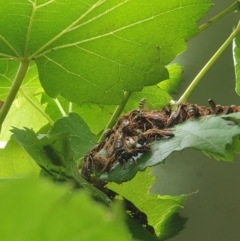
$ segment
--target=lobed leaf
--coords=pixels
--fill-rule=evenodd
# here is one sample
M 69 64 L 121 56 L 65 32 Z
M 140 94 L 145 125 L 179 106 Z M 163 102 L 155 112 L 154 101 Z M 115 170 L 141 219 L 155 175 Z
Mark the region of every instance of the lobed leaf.
M 197 1 L 185 0 L 180 1 L 174 0 L 165 2 L 150 0 L 94 0 L 82 1 L 77 4 L 72 1 L 59 0 L 44 2 L 15 0 L 11 1 L 3 0 L 1 5 L 0 16 L 4 16 L 0 22 L 1 35 L 0 42 L 0 57 L 5 59 L 30 61 L 34 59 L 37 66 L 41 83 L 47 94 L 55 98 L 60 94 L 70 101 L 80 104 L 86 102 L 109 104 L 120 104 L 123 96 L 123 91 L 139 92 L 143 87 L 156 84 L 160 81 L 168 78 L 168 73 L 165 66 L 186 48 L 185 41 L 196 35 L 199 31 L 196 23 L 207 11 L 211 5 L 210 0 L 201 0 Z

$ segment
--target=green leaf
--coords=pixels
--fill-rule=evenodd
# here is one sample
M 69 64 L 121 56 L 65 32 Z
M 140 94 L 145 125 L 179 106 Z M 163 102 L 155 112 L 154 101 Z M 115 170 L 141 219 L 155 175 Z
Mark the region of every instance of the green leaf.
M 49 97 L 44 91 L 42 94 L 41 92 L 41 101 L 40 99 L 41 104 L 45 107 L 45 111 L 48 116 L 54 121 L 55 121 L 63 116 L 61 112 L 53 98 Z M 57 99 L 61 105 L 61 106 L 67 115 L 69 112 L 69 106 L 70 102 L 66 100 L 66 99 L 61 96 L 59 96 L 55 99 Z
M 20 93 L 19 93 L 17 98 L 15 99 L 7 116 L 3 124 L 1 131 L 1 139 L 5 141 L 8 141 L 11 135 L 10 129 L 13 126 L 20 128 L 27 126 L 30 128 L 32 128 L 36 131 L 44 125 L 48 123 L 47 119 L 43 116 L 40 112 L 36 111 L 35 107 Z M 38 105 L 39 105 L 37 99 L 32 94 L 28 97 L 30 98 Z
M 178 214 L 180 213 L 174 213 L 165 220 L 161 223 L 160 232 L 161 233 L 159 241 L 163 241 L 172 237 L 178 234 L 181 230 L 185 228 L 185 223 L 187 222 L 187 218 L 182 217 Z
M 35 162 L 22 147 L 17 144 L 12 138 L 7 144 L 5 148 L 0 150 L 1 161 L 0 162 L 0 176 L 1 178 L 6 177 L 6 178 L 23 176 L 27 174 L 38 175 L 39 171 L 39 167 L 37 166 Z
M 207 11 L 211 5 L 210 0 L 200 0 L 196 2 L 185 0 L 180 1 L 174 0 L 165 2 L 152 0 L 117 0 L 91 0 L 77 3 L 70 1 L 60 0 L 45 2 L 26 1 L 23 5 L 21 0 L 15 0 L 11 1 L 3 0 L 1 5 L 0 16 L 5 16 L 0 23 L 1 34 L 0 45 L 0 57 L 13 60 L 36 61 L 41 83 L 47 94 L 55 98 L 60 94 L 70 101 L 80 104 L 86 102 L 109 104 L 121 104 L 124 90 L 132 92 L 139 91 L 145 86 L 157 84 L 161 80 L 168 78 L 168 74 L 165 66 L 187 47 L 184 41 L 196 35 L 199 31 L 196 23 Z
M 93 146 L 97 143 L 97 139 L 96 136 L 91 133 L 87 125 L 84 121 L 78 114 L 74 113 L 70 113 L 68 117 L 63 117 L 57 120 L 54 125 L 50 132 L 50 136 L 59 133 L 68 133 L 70 142 L 71 143 L 71 147 L 74 153 L 73 161 L 74 159 L 74 161 L 84 156 L 84 154 L 88 152 L 91 148 Z
M 34 129 L 36 131 L 49 122 L 49 120 L 44 114 L 44 108 L 40 105 L 38 96 L 36 96 L 36 92 L 42 90 L 38 78 L 37 70 L 35 65 L 32 63 L 25 78 L 17 97 L 14 101 L 8 114 L 3 124 L 1 131 L 1 140 L 8 141 L 11 135 L 10 129 L 13 126 L 20 128 L 27 126 Z M 0 70 L 4 71 L 4 75 L 0 75 L 1 82 L 0 91 L 0 97 L 5 101 L 6 96 L 9 91 L 13 81 L 16 68 L 17 67 L 15 62 L 11 61 L 6 62 L 7 66 L 1 58 L 0 63 L 4 63 L 0 66 Z
M 109 183 L 108 186 L 111 190 L 112 189 L 132 202 L 143 212 L 148 215 L 148 223 L 153 226 L 158 237 L 160 238 L 164 235 L 166 235 L 166 223 L 168 219 L 169 223 L 173 224 L 169 220 L 170 217 L 178 211 L 186 200 L 189 195 L 173 196 L 161 196 L 154 194 L 149 194 L 148 191 L 152 184 L 155 178 L 149 174 L 149 168 L 144 172 L 139 172 L 131 182 L 124 183 L 120 185 L 113 183 Z M 176 230 L 180 231 L 177 225 L 172 231 L 172 232 L 168 230 L 168 236 L 176 234 Z
M 240 154 L 240 138 L 239 137 L 235 137 L 233 140 L 233 146 L 232 144 L 234 152 L 238 154 Z
M 220 156 L 224 159 L 230 158 L 229 153 L 230 155 L 229 147 L 233 142 L 233 137 L 240 135 L 240 129 L 239 125 L 231 120 L 225 119 L 223 118 L 230 118 L 232 117 L 238 119 L 240 118 L 240 113 L 234 113 L 232 114 L 217 116 L 208 116 L 201 118 L 197 120 L 189 120 L 182 124 L 176 125 L 173 130 L 175 136 L 167 141 L 157 141 L 153 143 L 152 148 L 152 154 L 150 158 L 147 162 L 146 166 L 150 165 L 155 165 L 159 163 L 165 159 L 171 152 L 181 150 L 190 147 L 206 152 L 211 153 L 212 156 Z
M 129 240 L 129 234 L 123 222 L 122 211 L 120 212 L 118 207 L 111 210 L 95 202 L 84 192 L 76 192 L 71 195 L 69 187 L 61 185 L 53 185 L 52 183 L 31 178 L 26 179 L 10 180 L 0 181 L 0 187 L 1 203 L 0 208 L 1 218 L 5 221 L 1 223 L 0 234 L 1 240 L 16 240 L 16 233 L 18 241 L 62 241 L 70 241 L 83 240 L 87 241 L 98 240 L 113 240 L 122 241 Z
M 106 126 L 114 112 L 116 106 L 112 105 L 100 105 L 88 103 L 86 103 L 80 106 L 74 105 L 73 106 L 73 110 L 79 114 L 85 121 L 88 125 L 90 129 L 93 134 L 97 135 L 104 130 Z
M 55 134 L 57 135 L 39 137 L 31 130 L 25 127 L 25 130 L 22 130 L 15 128 L 12 130 L 13 134 L 13 138 L 23 147 L 42 169 L 51 173 L 51 172 L 59 178 L 61 178 L 62 175 L 71 178 L 74 174 L 72 173 L 71 162 L 72 156 L 73 154 L 69 145 L 68 139 L 68 135 L 65 133 Z
M 18 66 L 19 63 L 17 62 L 11 61 L 7 61 L 4 59 L 0 59 L 0 78 L 1 82 L 0 89 L 0 98 L 1 100 L 5 100 L 7 95 L 9 91 L 16 73 Z
M 155 141 L 151 143 L 151 151 L 142 155 L 135 161 L 129 160 L 123 165 L 116 163 L 110 171 L 109 173 L 95 172 L 96 176 L 102 180 L 112 181 L 120 183 L 130 180 L 134 177 L 139 170 L 143 170 L 147 167 L 156 165 L 162 162 L 174 151 L 178 151 L 190 147 L 200 150 L 209 155 L 213 156 L 217 159 L 227 160 L 229 161 L 233 160 L 233 152 L 230 147 L 233 142 L 233 138 L 240 135 L 240 127 L 238 124 L 240 117 L 240 113 L 232 113 L 232 114 L 217 116 L 206 116 L 198 119 L 190 120 L 175 126 L 171 129 L 175 136 L 169 139 Z M 239 148 L 236 141 L 236 149 L 238 152 Z
M 44 174 L 51 178 L 55 181 L 66 181 L 70 183 L 73 187 L 77 187 L 82 188 L 82 187 L 94 196 L 108 204 L 111 203 L 110 199 L 102 192 L 94 187 L 83 179 L 79 173 L 78 168 L 76 164 L 73 160 L 73 153 L 71 148 L 69 139 L 68 134 L 63 132 L 56 134 L 48 136 L 44 135 L 38 135 L 31 130 L 27 128 L 23 130 L 15 128 L 12 130 L 13 134 L 12 137 L 21 145 L 36 162 L 41 168 L 44 172 Z
M 72 105 L 72 111 L 80 115 L 84 120 L 93 134 L 97 135 L 102 132 L 105 128 L 115 110 L 116 106 L 112 105 L 100 105 L 88 103 L 84 103 L 84 104 L 80 106 L 75 104 Z M 165 91 L 160 88 L 156 85 L 152 86 L 146 87 L 145 86 L 141 92 L 136 92 L 132 93 L 123 112 L 124 113 L 131 110 L 138 108 L 139 101 L 143 98 L 147 98 L 146 107 L 148 109 L 158 109 L 168 104 L 171 99 L 172 99 L 170 95 Z M 61 115 L 61 114 L 55 102 L 49 97 L 44 93 L 41 100 L 42 104 L 46 104 L 46 112 L 53 120 L 57 120 Z M 58 99 L 66 113 L 68 113 L 69 103 L 67 100 L 62 97 L 58 97 Z
M 169 65 L 167 68 L 169 72 L 169 79 L 165 80 L 158 84 L 159 87 L 164 90 L 170 94 L 177 94 L 179 86 L 182 80 L 182 67 L 176 64 L 171 64 L 173 65 Z
M 163 90 L 156 85 L 152 85 L 154 86 L 144 87 L 143 90 L 140 92 L 136 92 L 132 93 L 130 98 L 126 106 L 125 111 L 126 112 L 127 110 L 130 111 L 134 109 L 137 109 L 140 101 L 143 98 L 147 99 L 146 100 L 145 108 L 148 109 L 159 109 L 165 106 L 169 103 L 172 98 L 165 90 Z
M 5 100 L 8 93 L 11 87 L 18 68 L 19 63 L 17 62 L 11 61 L 9 60 L 7 61 L 3 59 L 0 59 L 0 78 L 1 82 L 0 91 L 0 99 Z M 23 83 L 21 87 L 24 91 L 25 92 L 32 94 L 34 94 L 37 90 L 41 89 L 41 86 L 39 82 L 38 74 L 36 65 L 32 62 L 29 67 L 28 71 L 24 79 Z
M 92 132 L 96 135 L 104 130 L 116 108 L 116 106 L 110 105 L 100 105 L 90 104 L 87 103 L 80 106 L 73 105 L 73 110 L 79 114 L 88 124 Z M 168 104 L 172 98 L 168 93 L 160 88 L 156 85 L 145 87 L 141 92 L 133 92 L 130 97 L 122 113 L 125 113 L 134 109 L 138 109 L 139 101 L 143 98 L 147 98 L 146 105 L 145 104 L 146 109 L 158 109 Z M 117 122 L 117 118 L 115 121 Z M 97 122 L 96 120 L 97 117 Z

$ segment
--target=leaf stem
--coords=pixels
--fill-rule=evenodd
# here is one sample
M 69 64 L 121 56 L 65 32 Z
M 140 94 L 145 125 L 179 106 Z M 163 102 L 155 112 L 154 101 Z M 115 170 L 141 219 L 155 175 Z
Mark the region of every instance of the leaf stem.
M 14 100 L 16 96 L 27 72 L 29 65 L 29 61 L 21 61 L 14 80 L 12 84 L 11 88 L 5 101 L 0 111 L 0 130 L 5 119 Z
M 116 121 L 121 114 L 130 96 L 132 92 L 126 91 L 124 93 L 124 97 L 122 103 L 116 107 L 115 111 L 114 112 L 105 129 L 106 130 L 113 127 Z M 104 137 L 104 130 L 102 134 L 100 137 L 98 142 L 102 141 Z
M 199 27 L 200 32 L 204 31 L 205 30 L 209 27 L 213 25 L 215 23 L 229 14 L 235 11 L 239 11 L 240 9 L 240 1 L 238 1 L 240 0 L 236 1 L 228 7 L 218 14 Z
M 63 108 L 61 104 L 57 98 L 53 99 L 56 104 L 62 115 L 63 116 L 67 116 L 67 115 Z
M 51 126 L 55 125 L 54 124 L 54 122 L 42 109 L 32 101 L 32 99 L 23 91 L 24 90 L 20 88 L 19 91 L 28 102 L 43 115 L 48 121 Z
M 73 103 L 71 102 L 69 102 L 69 113 L 71 113 L 73 108 Z
M 205 74 L 215 62 L 219 57 L 232 41 L 236 35 L 240 32 L 240 21 L 235 29 L 223 44 L 212 57 L 206 64 L 198 74 L 180 98 L 177 103 L 179 104 L 182 103 L 186 103 L 189 96 L 193 90 Z

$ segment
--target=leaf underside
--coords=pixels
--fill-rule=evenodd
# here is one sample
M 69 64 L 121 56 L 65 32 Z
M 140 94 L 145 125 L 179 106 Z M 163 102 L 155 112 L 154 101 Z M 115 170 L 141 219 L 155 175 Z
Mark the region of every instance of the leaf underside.
M 6 61 L 14 59 L 29 61 L 34 60 L 37 66 L 41 83 L 47 94 L 52 97 L 56 97 L 60 94 L 70 101 L 80 104 L 86 102 L 109 104 L 118 104 L 122 102 L 123 91 L 138 92 L 145 86 L 153 85 L 169 77 L 165 66 L 186 48 L 185 41 L 195 36 L 198 32 L 197 22 L 207 11 L 211 5 L 209 0 L 192 1 L 188 0 L 159 1 L 149 0 L 90 0 L 76 3 L 72 1 L 59 0 L 46 2 L 25 1 L 19 0 L 9 1 L 3 0 L 1 4 L 0 16 L 4 16 L 0 22 L 1 35 L 0 42 L 0 56 Z M 6 68 L 0 67 L 1 72 L 4 76 Z

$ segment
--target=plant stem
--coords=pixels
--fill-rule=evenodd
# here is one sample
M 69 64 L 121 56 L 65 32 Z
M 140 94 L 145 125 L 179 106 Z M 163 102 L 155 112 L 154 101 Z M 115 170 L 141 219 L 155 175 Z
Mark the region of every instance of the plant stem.
M 198 74 L 180 98 L 177 103 L 179 104 L 182 103 L 186 103 L 189 96 L 198 83 L 202 78 L 205 74 L 219 57 L 232 41 L 236 35 L 240 32 L 240 24 L 239 22 L 236 28 L 227 39 L 223 44 L 212 57 L 206 64 Z
M 29 61 L 21 61 L 18 69 L 14 80 L 12 84 L 11 88 L 5 101 L 0 111 L 0 130 L 5 119 L 14 100 L 16 96 L 27 72 L 29 65 Z
M 63 116 L 67 116 L 67 115 L 63 108 L 61 104 L 58 100 L 57 98 L 55 99 L 53 99 L 56 104 L 62 115 Z
M 122 102 L 121 105 L 118 105 L 115 110 L 105 129 L 106 130 L 113 127 L 116 121 L 121 114 L 131 94 L 131 92 L 125 91 L 124 93 L 124 97 Z M 102 134 L 100 137 L 98 142 L 102 141 L 104 137 L 104 130 Z
M 43 111 L 40 107 L 33 102 L 31 98 L 29 98 L 29 97 L 20 87 L 19 91 L 28 102 L 43 115 L 48 121 L 51 126 L 55 125 L 54 124 L 54 121 Z
M 240 0 L 236 1 L 227 8 L 225 9 L 221 12 L 209 20 L 205 23 L 200 26 L 199 28 L 200 32 L 201 32 L 205 30 L 209 27 L 211 26 L 218 21 L 229 14 L 235 11 L 239 11 L 240 9 L 240 1 L 238 1 Z
M 71 102 L 69 102 L 69 113 L 73 112 L 72 111 L 73 103 Z

